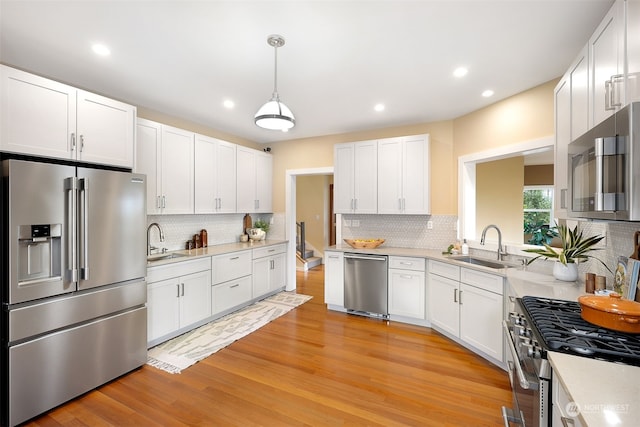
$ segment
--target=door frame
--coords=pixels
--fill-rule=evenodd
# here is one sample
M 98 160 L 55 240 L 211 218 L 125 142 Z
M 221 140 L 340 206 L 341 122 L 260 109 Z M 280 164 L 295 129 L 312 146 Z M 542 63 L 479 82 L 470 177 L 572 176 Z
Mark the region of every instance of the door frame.
M 287 169 L 285 172 L 285 239 L 288 240 L 287 257 L 287 270 L 286 291 L 294 291 L 296 288 L 296 243 L 295 239 L 296 233 L 296 180 L 297 176 L 310 175 L 334 175 L 334 166 L 329 167 L 325 167 L 298 169 Z

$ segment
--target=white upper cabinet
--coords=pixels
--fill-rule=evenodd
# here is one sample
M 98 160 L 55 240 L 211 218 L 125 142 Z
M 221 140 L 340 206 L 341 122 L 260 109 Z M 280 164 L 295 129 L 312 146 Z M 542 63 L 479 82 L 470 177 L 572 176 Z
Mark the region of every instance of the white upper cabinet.
M 334 193 L 335 213 L 355 213 L 366 214 L 377 213 L 377 166 L 378 162 L 377 147 L 377 141 L 363 141 L 363 142 L 336 144 L 334 148 Z
M 626 103 L 640 101 L 640 2 L 636 0 L 626 2 L 626 42 L 627 80 L 625 84 L 626 94 Z
M 137 127 L 138 131 L 135 172 L 146 174 L 148 178 L 147 195 L 148 204 L 147 209 L 147 214 L 187 214 L 194 213 L 194 133 L 142 119 L 138 119 Z
M 378 214 L 430 214 L 429 173 L 429 140 L 428 135 L 418 135 L 405 137 L 386 139 L 378 141 L 378 184 L 377 188 Z
M 236 173 L 237 181 L 237 188 L 236 192 L 237 196 L 236 203 L 238 213 L 267 213 L 272 212 L 272 159 L 271 155 L 256 150 L 241 146 L 237 146 L 237 169 Z
M 588 46 L 585 46 L 558 84 L 555 89 L 555 153 L 554 182 L 555 186 L 554 197 L 554 218 L 567 218 L 567 209 L 568 163 L 568 143 L 588 130 L 588 52 Z
M 625 104 L 625 71 L 624 67 L 625 61 L 625 5 L 623 0 L 618 0 L 614 4 L 589 40 L 589 57 L 591 90 L 589 94 L 591 113 L 591 127 L 595 126 Z
M 0 149 L 4 151 L 39 156 L 132 168 L 134 160 L 134 131 L 136 110 L 133 106 L 74 88 L 60 83 L 5 66 L 0 65 Z
M 134 127 L 136 111 L 135 107 L 91 93 L 79 90 L 77 94 L 77 159 L 84 162 L 113 165 L 131 168 L 133 167 L 134 143 Z
M 162 124 L 138 118 L 137 123 L 136 154 L 134 172 L 145 174 L 147 178 L 147 214 L 152 215 L 161 213 L 161 199 L 162 193 L 161 189 L 160 164 Z
M 236 213 L 236 145 L 234 144 L 201 135 L 195 135 L 195 163 L 194 172 L 195 210 L 195 214 L 222 213 Z

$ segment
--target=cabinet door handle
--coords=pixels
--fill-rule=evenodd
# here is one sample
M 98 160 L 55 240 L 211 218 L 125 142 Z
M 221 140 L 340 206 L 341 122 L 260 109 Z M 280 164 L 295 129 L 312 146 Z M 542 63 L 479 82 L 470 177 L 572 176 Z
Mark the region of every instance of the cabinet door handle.
M 411 262 L 400 262 L 401 266 L 402 265 L 412 266 L 414 264 Z
M 411 275 L 400 275 L 401 278 L 407 279 L 411 279 L 414 277 Z
M 611 93 L 612 95 L 611 86 L 611 80 L 607 80 L 606 82 L 605 80 L 605 110 L 608 111 L 613 109 L 611 106 Z
M 239 284 L 233 284 L 235 285 L 231 285 L 230 288 L 230 289 L 239 287 L 241 285 Z
M 161 208 L 166 208 L 166 196 L 163 195 L 162 198 Z
M 84 136 L 82 135 L 79 136 L 80 142 L 80 152 L 82 152 L 84 147 Z
M 160 208 L 162 207 L 161 204 L 161 196 L 157 196 L 156 204 L 156 208 Z
M 70 151 L 74 151 L 76 147 L 76 140 L 75 133 L 71 133 L 70 142 Z
M 454 289 L 454 302 L 456 302 L 457 304 L 458 300 L 458 289 Z
M 571 418 L 565 417 L 561 417 L 562 426 L 567 427 L 575 426 L 575 420 Z
M 339 256 L 337 255 L 331 255 L 329 256 L 328 257 L 328 258 L 333 259 L 339 259 Z
M 398 206 L 400 211 L 402 211 L 402 200 L 400 197 L 398 200 Z
M 239 256 L 235 256 L 237 257 L 231 257 L 230 260 L 235 260 L 239 259 Z
M 184 283 L 181 283 L 181 290 L 182 288 L 181 296 L 184 296 L 185 293 L 184 288 Z
M 180 284 L 176 284 L 177 288 L 177 298 L 181 297 L 180 296 Z
M 460 290 L 458 292 L 458 296 L 459 304 L 461 305 L 463 304 L 462 299 L 462 292 L 464 291 Z

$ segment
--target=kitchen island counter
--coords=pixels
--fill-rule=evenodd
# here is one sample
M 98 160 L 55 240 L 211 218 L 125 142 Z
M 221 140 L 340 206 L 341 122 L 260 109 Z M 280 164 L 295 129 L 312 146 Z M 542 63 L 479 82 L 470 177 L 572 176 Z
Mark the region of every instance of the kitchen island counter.
M 636 426 L 640 417 L 640 367 L 625 365 L 588 358 L 575 356 L 554 352 L 548 352 L 549 357 L 554 373 L 565 390 L 569 401 L 566 408 L 558 408 L 569 416 L 576 416 L 583 426 L 596 427 L 621 426 Z M 553 390 L 554 397 L 558 390 Z

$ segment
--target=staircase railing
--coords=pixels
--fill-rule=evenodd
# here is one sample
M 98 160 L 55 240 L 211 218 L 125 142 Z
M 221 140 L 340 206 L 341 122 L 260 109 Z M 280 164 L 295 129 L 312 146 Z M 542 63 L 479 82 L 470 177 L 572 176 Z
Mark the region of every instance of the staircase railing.
M 304 261 L 306 258 L 306 249 L 305 226 L 305 222 L 296 222 L 297 229 L 296 232 L 296 247 L 300 254 L 300 256 Z

